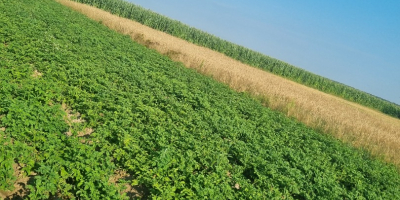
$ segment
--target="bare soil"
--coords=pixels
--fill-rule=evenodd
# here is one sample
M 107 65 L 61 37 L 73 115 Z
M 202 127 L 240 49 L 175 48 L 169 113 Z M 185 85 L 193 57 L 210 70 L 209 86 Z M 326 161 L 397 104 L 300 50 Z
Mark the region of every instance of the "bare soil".
M 43 74 L 40 72 L 36 70 L 34 70 L 34 74 L 33 72 L 32 77 L 37 78 L 41 77 Z
M 14 163 L 13 166 L 14 172 L 14 176 L 18 178 L 17 179 L 14 184 L 14 190 L 10 191 L 0 191 L 0 199 L 4 199 L 6 200 L 11 199 L 15 200 L 16 199 L 23 199 L 28 195 L 28 191 L 26 187 L 29 181 L 33 180 L 33 176 L 36 175 L 36 174 L 32 172 L 30 175 L 31 176 L 24 176 L 23 172 L 21 170 L 21 166 L 18 166 L 20 165 Z
M 78 112 L 73 113 L 72 110 L 69 109 L 67 105 L 63 103 L 62 105 L 62 109 L 65 113 L 66 111 L 66 116 L 64 118 L 65 122 L 70 126 L 70 129 L 65 134 L 69 136 L 72 136 L 72 129 L 74 124 L 81 123 L 85 122 L 85 120 L 81 118 L 81 114 Z M 83 130 L 79 131 L 78 132 L 77 136 L 80 137 L 88 136 L 89 135 L 93 133 L 95 131 L 91 128 L 84 128 Z
M 115 185 L 119 184 L 123 184 L 124 189 L 120 191 L 120 194 L 126 194 L 129 199 L 139 198 L 142 199 L 147 199 L 149 196 L 149 191 L 144 187 L 139 185 L 135 186 L 132 186 L 131 183 L 133 179 L 133 177 L 125 171 L 123 170 L 117 170 L 114 174 L 114 176 L 110 177 L 109 182 Z

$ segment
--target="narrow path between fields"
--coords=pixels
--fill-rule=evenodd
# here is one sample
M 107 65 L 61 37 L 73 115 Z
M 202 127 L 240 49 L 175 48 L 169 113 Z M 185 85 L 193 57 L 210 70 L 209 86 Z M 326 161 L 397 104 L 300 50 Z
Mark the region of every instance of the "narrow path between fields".
M 201 73 L 208 75 L 238 91 L 246 91 L 261 99 L 268 107 L 283 112 L 289 116 L 294 117 L 311 127 L 320 129 L 356 146 L 365 148 L 371 151 L 374 155 L 383 156 L 385 160 L 396 164 L 400 169 L 400 120 L 390 117 L 379 112 L 305 86 L 242 63 L 213 50 L 195 45 L 186 41 L 127 19 L 116 16 L 104 11 L 90 6 L 67 0 L 56 0 L 62 4 L 68 6 L 109 27 L 121 33 L 130 35 L 132 39 L 150 48 L 154 49 L 176 61 L 181 62 L 187 67 L 195 69 Z

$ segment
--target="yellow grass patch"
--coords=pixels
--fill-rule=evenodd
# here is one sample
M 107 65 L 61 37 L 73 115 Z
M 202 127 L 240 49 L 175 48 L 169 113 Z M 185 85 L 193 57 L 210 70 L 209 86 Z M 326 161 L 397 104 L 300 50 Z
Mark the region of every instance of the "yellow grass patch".
M 86 5 L 66 0 L 56 0 L 59 2 L 86 15 L 93 20 L 100 21 L 106 26 L 123 34 L 130 35 L 132 39 L 150 48 L 154 49 L 176 61 L 181 62 L 186 66 L 197 70 L 201 73 L 208 75 L 238 91 L 245 91 L 261 99 L 268 107 L 283 112 L 289 116 L 295 118 L 309 126 L 334 135 L 336 137 L 357 147 L 367 148 L 372 154 L 383 158 L 387 161 L 394 163 L 400 167 L 400 120 L 386 115 L 371 109 L 345 100 L 319 91 L 250 66 L 207 48 L 201 47 L 159 31 L 155 30 L 136 22 L 116 16 L 102 10 Z

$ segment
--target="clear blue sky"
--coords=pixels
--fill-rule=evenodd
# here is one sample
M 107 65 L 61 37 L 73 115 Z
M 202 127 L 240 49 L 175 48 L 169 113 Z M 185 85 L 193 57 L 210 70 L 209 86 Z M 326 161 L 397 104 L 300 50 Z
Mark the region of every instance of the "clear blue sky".
M 293 65 L 391 101 L 400 105 L 400 0 L 305 0 L 299 1 L 291 0 L 163 0 L 127 0 L 136 4 L 154 11 L 227 40 L 289 63 Z

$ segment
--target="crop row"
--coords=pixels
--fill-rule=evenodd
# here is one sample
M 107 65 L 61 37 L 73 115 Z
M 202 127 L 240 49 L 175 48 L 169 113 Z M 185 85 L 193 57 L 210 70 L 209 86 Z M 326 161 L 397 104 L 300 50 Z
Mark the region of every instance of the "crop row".
M 375 96 L 340 83 L 296 67 L 289 64 L 254 51 L 249 49 L 224 40 L 200 30 L 186 25 L 178 21 L 170 19 L 166 17 L 123 0 L 73 0 L 75 1 L 92 5 L 123 17 L 131 19 L 153 28 L 170 34 L 196 44 L 215 50 L 240 61 L 265 70 L 297 82 L 314 88 L 372 108 L 397 118 L 400 118 L 400 106 Z
M 228 87 L 170 60 L 166 57 L 133 42 L 129 37 L 118 34 L 97 23 L 50 0 L 0 1 L 0 70 L 0 191 L 9 191 L 20 178 L 15 175 L 15 164 L 30 179 L 24 188 L 30 199 L 64 198 L 69 199 L 119 199 L 128 198 L 127 188 L 132 187 L 139 197 L 158 199 L 283 199 L 400 199 L 400 176 L 394 167 L 372 159 L 364 152 L 352 148 L 330 137 L 314 131 L 297 122 L 267 108 L 245 94 L 232 91 Z M 122 172 L 128 173 L 126 178 L 115 176 Z

